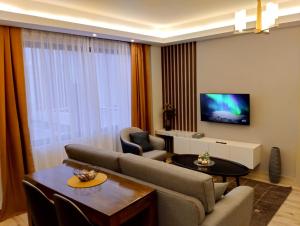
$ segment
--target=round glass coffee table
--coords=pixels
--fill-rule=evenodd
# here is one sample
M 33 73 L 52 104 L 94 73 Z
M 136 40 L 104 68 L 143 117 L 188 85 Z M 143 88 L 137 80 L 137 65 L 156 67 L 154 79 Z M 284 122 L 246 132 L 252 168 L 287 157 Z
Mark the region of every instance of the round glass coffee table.
M 214 161 L 214 165 L 208 166 L 200 166 L 194 163 L 198 159 L 198 155 L 192 154 L 175 154 L 172 158 L 172 163 L 179 166 L 197 171 L 199 171 L 210 175 L 221 176 L 223 180 L 223 182 L 226 182 L 228 176 L 229 177 L 235 177 L 237 186 L 241 185 L 240 184 L 239 180 L 240 176 L 244 176 L 248 174 L 249 174 L 249 169 L 245 166 L 241 164 L 231 161 L 213 157 L 210 157 L 211 160 Z

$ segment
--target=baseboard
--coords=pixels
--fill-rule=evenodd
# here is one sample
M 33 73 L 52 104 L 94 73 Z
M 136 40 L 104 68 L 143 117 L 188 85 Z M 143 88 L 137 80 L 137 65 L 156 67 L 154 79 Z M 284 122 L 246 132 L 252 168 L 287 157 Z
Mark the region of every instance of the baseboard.
M 268 183 L 272 184 L 274 184 L 270 182 L 268 173 L 262 171 L 258 171 L 254 170 L 249 173 L 249 175 L 245 176 L 247 178 L 256 180 Z M 291 186 L 296 188 L 300 188 L 300 185 L 296 183 L 296 178 L 289 177 L 283 176 L 282 175 L 280 182 L 276 185 L 287 186 Z

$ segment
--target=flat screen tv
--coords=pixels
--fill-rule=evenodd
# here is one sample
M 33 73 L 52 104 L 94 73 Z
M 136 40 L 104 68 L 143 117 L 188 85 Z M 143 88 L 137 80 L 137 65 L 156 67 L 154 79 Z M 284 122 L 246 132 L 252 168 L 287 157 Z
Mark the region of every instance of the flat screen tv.
M 201 117 L 201 121 L 205 121 L 223 123 L 237 124 L 244 125 L 250 125 L 250 94 L 242 94 L 208 93 L 201 93 L 200 95 Z

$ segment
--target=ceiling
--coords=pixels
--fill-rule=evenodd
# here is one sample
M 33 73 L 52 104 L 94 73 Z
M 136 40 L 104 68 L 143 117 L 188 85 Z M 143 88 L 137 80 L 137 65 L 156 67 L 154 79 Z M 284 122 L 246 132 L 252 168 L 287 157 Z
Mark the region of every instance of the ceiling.
M 100 37 L 109 37 L 117 39 L 128 40 L 134 39 L 137 41 L 155 43 L 168 43 L 216 35 L 228 32 L 233 30 L 234 16 L 234 12 L 240 9 L 247 9 L 248 15 L 252 16 L 250 22 L 255 20 L 254 16 L 255 14 L 256 0 L 0 0 L 0 23 L 10 25 L 51 30 L 88 35 L 96 34 Z M 288 21 L 285 17 L 293 15 L 292 22 L 299 20 L 294 16 L 300 14 L 300 0 L 272 0 L 279 4 L 281 10 L 289 10 L 289 12 L 282 15 L 282 22 Z M 263 0 L 264 3 L 268 2 Z
M 58 6 L 74 10 L 78 10 L 92 14 L 105 16 L 109 18 L 115 18 L 123 21 L 124 22 L 132 22 L 140 24 L 144 26 L 163 27 L 171 27 L 175 25 L 186 23 L 197 20 L 234 12 L 236 10 L 243 8 L 255 7 L 256 2 L 252 0 L 187 0 L 189 1 L 181 0 L 111 0 L 113 1 L 105 0 L 36 0 L 36 1 Z

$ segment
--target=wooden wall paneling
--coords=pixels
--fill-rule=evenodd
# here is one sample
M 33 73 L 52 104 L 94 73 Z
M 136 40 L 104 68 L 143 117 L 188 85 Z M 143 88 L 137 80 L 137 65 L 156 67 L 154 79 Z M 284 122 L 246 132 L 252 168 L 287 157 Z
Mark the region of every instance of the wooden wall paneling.
M 176 109 L 176 115 L 172 122 L 173 124 L 173 129 L 179 130 L 190 131 L 197 131 L 197 108 L 196 110 L 197 105 L 196 80 L 196 44 L 194 41 L 193 43 L 189 43 L 167 46 L 162 48 L 162 64 L 163 98 L 163 104 L 172 104 Z

